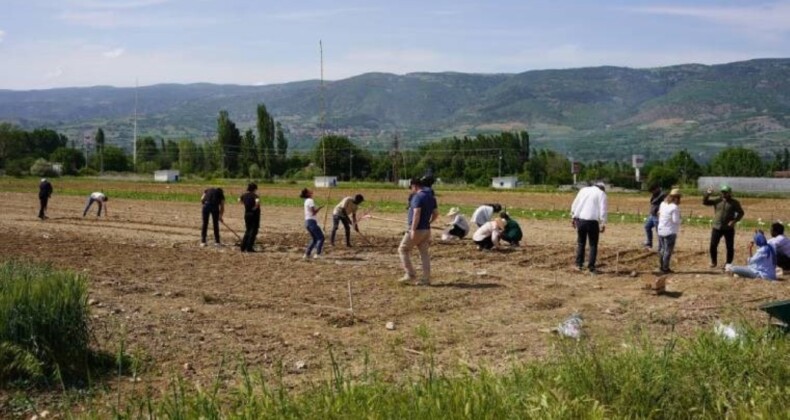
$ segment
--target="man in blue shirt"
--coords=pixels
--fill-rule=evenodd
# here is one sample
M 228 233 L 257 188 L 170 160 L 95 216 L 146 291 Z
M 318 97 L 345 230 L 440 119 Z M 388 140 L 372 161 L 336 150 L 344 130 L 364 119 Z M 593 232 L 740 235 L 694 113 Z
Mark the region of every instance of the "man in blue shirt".
M 438 206 L 433 191 L 430 187 L 430 179 L 426 177 L 411 179 L 410 187 L 412 194 L 407 217 L 408 229 L 403 238 L 398 251 L 406 275 L 399 280 L 403 283 L 412 283 L 416 278 L 416 273 L 410 258 L 411 250 L 416 246 L 420 253 L 423 275 L 417 285 L 430 285 L 430 261 L 429 248 L 431 236 L 431 224 L 438 216 Z

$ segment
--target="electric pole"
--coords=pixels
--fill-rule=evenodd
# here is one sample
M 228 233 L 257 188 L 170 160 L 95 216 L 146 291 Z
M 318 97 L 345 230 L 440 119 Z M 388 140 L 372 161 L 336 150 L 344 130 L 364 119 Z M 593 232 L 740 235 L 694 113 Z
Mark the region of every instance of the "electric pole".
M 351 181 L 353 174 L 353 150 L 351 149 L 349 149 L 349 181 Z

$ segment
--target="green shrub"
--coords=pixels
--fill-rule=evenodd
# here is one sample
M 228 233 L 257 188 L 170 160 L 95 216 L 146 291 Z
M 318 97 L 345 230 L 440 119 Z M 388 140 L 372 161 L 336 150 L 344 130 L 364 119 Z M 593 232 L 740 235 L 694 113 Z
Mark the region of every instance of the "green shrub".
M 81 176 L 97 176 L 98 172 L 94 169 L 89 167 L 84 167 L 80 169 L 79 168 L 78 175 Z
M 15 176 L 17 177 L 27 175 L 29 174 L 29 170 L 35 161 L 33 158 L 22 158 L 14 160 L 8 161 L 5 166 L 6 174 L 10 176 Z
M 10 260 L 0 265 L 0 384 L 19 379 L 37 381 L 56 378 L 57 373 L 63 381 L 85 376 L 90 361 L 87 295 L 87 284 L 84 278 L 71 272 L 57 271 L 48 266 Z
M 33 164 L 30 168 L 30 174 L 34 176 L 43 177 L 55 177 L 58 175 L 53 168 L 52 163 L 44 159 L 38 158 Z

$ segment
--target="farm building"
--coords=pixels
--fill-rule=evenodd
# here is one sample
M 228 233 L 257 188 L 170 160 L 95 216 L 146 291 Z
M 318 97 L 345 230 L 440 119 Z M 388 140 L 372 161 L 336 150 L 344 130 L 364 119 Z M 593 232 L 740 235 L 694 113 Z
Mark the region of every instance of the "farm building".
M 492 178 L 492 182 L 491 186 L 496 189 L 512 189 L 516 188 L 518 184 L 518 180 L 516 176 L 505 176 L 503 177 L 496 177 Z
M 320 188 L 328 188 L 337 186 L 337 176 L 318 176 L 314 178 L 314 183 L 315 187 Z
M 721 185 L 729 185 L 737 195 L 738 192 L 759 193 L 779 193 L 790 194 L 790 178 L 769 178 L 747 177 L 700 177 L 698 180 L 698 190 L 705 191 L 710 187 L 717 191 Z
M 410 179 L 399 179 L 398 182 L 398 186 L 406 188 L 409 188 L 410 186 Z
M 176 170 L 159 170 L 154 172 L 154 180 L 157 182 L 178 182 L 180 175 L 180 171 Z

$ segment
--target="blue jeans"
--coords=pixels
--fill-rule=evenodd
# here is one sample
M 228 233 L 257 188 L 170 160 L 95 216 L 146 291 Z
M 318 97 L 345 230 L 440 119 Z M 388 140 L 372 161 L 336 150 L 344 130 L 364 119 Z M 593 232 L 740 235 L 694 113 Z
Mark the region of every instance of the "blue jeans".
M 676 242 L 677 234 L 672 234 L 665 236 L 658 236 L 659 246 L 659 255 L 660 269 L 663 271 L 669 271 L 671 258 Z
M 658 228 L 658 219 L 656 216 L 648 215 L 644 227 L 646 238 L 644 245 L 648 247 L 652 248 L 653 242 L 653 230 Z
M 747 266 L 731 266 L 732 273 L 744 278 L 754 278 L 752 279 L 761 278 L 758 272 Z
M 322 229 L 318 225 L 316 220 L 312 219 L 305 220 L 305 226 L 307 230 L 310 234 L 312 239 L 306 250 L 305 254 L 308 256 L 311 254 L 314 248 L 316 249 L 316 254 L 319 255 L 321 254 L 325 238 Z

